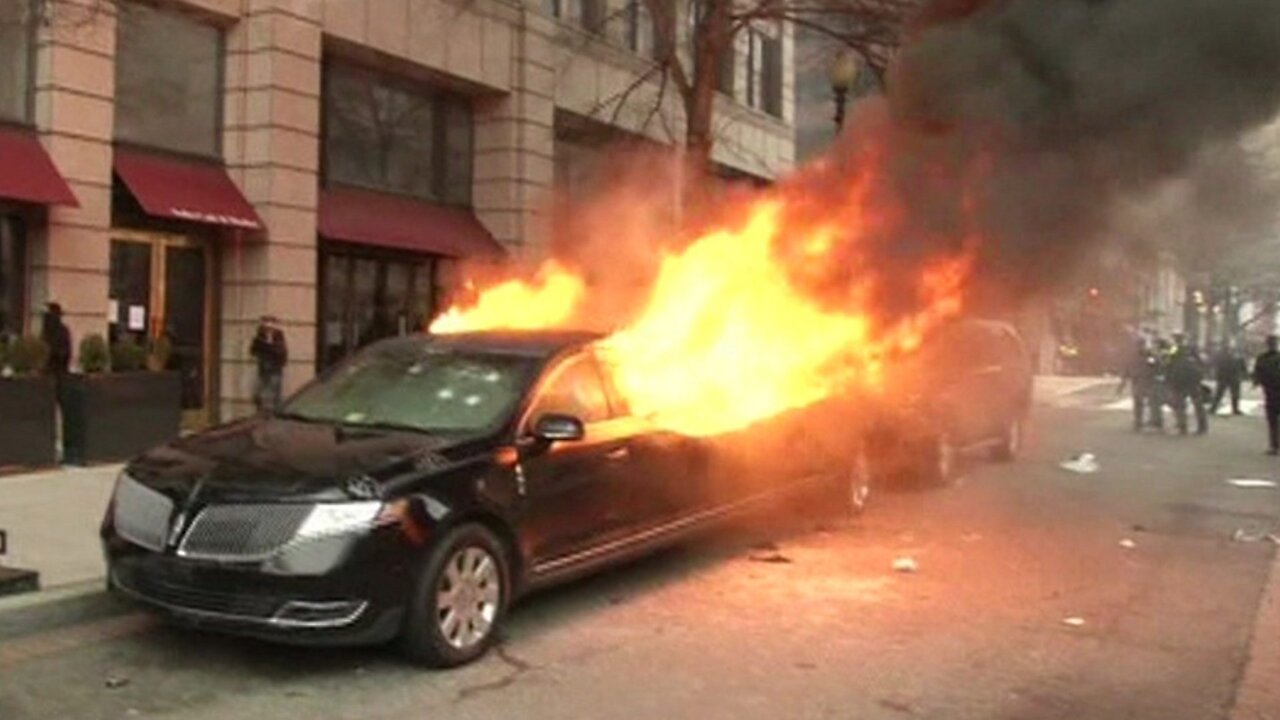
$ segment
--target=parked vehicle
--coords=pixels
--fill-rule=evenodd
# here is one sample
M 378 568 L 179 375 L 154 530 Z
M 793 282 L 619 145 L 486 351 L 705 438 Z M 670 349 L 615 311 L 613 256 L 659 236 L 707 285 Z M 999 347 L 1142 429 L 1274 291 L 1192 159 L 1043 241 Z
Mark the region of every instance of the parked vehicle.
M 893 373 L 891 384 L 896 390 L 870 434 L 873 463 L 884 476 L 909 478 L 942 485 L 955 478 L 958 457 L 976 451 L 986 451 L 994 460 L 1010 461 L 1021 451 L 1031 399 L 1033 376 L 1030 358 L 1017 331 L 1008 323 L 964 318 L 933 333 L 912 357 Z
M 870 486 L 865 455 L 850 450 L 846 427 L 809 412 L 789 413 L 747 432 L 704 441 L 661 430 L 632 415 L 613 387 L 592 334 L 528 332 L 401 338 L 378 343 L 333 369 L 293 396 L 276 416 L 244 420 L 165 444 L 127 464 L 118 482 L 101 530 L 112 588 L 183 620 L 227 631 L 301 643 L 375 643 L 397 638 L 410 656 L 433 666 L 453 666 L 480 657 L 512 602 L 532 590 L 651 551 L 731 514 L 805 487 L 817 486 L 853 512 L 865 506 Z M 787 448 L 807 442 L 801 461 Z

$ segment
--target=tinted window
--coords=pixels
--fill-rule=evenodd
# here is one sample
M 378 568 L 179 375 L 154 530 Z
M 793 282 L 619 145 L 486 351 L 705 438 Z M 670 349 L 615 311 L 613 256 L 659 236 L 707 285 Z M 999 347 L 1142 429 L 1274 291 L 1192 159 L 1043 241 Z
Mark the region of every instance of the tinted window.
M 32 40 L 34 28 L 29 10 L 29 2 L 22 0 L 8 0 L 0 3 L 0 118 L 22 122 L 29 120 L 30 107 Z
M 116 57 L 115 137 L 128 142 L 180 152 L 218 156 L 221 107 L 221 33 L 216 29 L 180 15 L 132 3 L 121 3 L 118 23 Z
M 463 98 L 436 91 L 386 74 L 347 65 L 333 64 L 327 68 L 324 108 L 326 178 L 329 182 L 462 205 L 470 203 L 473 122 L 469 103 Z
M 538 417 L 550 413 L 569 415 L 576 417 L 586 423 L 601 421 L 610 418 L 610 409 L 601 376 L 595 363 L 591 358 L 583 356 L 570 361 L 561 367 L 550 384 L 543 389 L 530 416 L 536 423 Z
M 528 385 L 535 364 L 531 359 L 514 356 L 467 353 L 414 345 L 382 346 L 356 356 L 291 399 L 284 407 L 283 413 L 305 419 L 339 423 L 354 426 L 397 427 L 430 432 L 476 432 L 494 429 L 508 420 Z

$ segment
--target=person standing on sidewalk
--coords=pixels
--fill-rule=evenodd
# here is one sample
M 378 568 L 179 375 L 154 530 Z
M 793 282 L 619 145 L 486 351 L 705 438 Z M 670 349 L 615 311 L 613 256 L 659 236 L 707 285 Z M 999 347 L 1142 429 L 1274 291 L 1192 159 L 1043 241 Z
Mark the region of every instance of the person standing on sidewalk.
M 1265 412 L 1268 425 L 1269 441 L 1268 454 L 1275 455 L 1280 454 L 1280 338 L 1273 334 L 1266 337 L 1267 350 L 1258 356 L 1255 362 L 1253 374 L 1253 384 L 1263 390 Z
M 65 376 L 69 372 L 72 353 L 72 341 L 70 332 L 62 318 L 62 308 L 57 302 L 50 302 L 42 319 L 41 338 L 48 350 L 46 370 L 60 384 Z
M 287 343 L 283 331 L 279 326 L 275 317 L 269 315 L 262 317 L 251 346 L 250 354 L 256 361 L 258 371 L 254 399 L 256 409 L 262 413 L 274 412 L 281 402 L 283 371 L 288 359 Z

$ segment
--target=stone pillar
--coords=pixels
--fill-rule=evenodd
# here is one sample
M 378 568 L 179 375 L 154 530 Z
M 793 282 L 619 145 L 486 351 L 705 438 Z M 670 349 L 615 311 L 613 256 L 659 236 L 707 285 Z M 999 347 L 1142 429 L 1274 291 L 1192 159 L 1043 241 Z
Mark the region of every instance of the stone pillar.
M 553 180 L 554 155 L 555 49 L 553 44 L 554 22 L 538 13 L 521 8 L 521 25 L 512 36 L 511 69 L 511 93 L 478 100 L 475 106 L 475 150 L 473 178 L 473 207 L 478 218 L 515 258 L 537 259 L 545 255 L 549 220 L 545 210 Z
M 43 144 L 75 194 L 79 207 L 50 207 L 47 226 L 32 233 L 29 294 L 30 327 L 38 332 L 39 316 L 47 302 L 60 302 L 73 338 L 73 352 L 78 354 L 78 343 L 87 333 L 106 333 L 110 245 L 115 29 L 115 14 L 67 0 L 40 29 L 37 41 L 35 88 L 35 119 Z
M 223 247 L 221 295 L 221 410 L 224 420 L 251 412 L 255 369 L 247 351 L 258 319 L 263 314 L 277 315 L 286 331 L 290 357 L 285 376 L 285 392 L 295 389 L 314 375 L 316 338 L 317 248 L 316 218 L 319 156 L 322 3 L 302 0 L 247 0 L 247 15 L 227 35 L 224 153 L 233 179 L 253 204 L 266 226 L 264 232 L 247 233 Z

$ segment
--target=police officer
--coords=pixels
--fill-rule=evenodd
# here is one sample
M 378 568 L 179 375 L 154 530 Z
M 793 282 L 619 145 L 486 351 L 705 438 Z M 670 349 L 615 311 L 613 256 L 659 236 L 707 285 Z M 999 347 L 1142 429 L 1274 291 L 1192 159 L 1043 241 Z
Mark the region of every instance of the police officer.
M 1197 434 L 1204 434 L 1208 432 L 1207 415 L 1202 388 L 1204 377 L 1204 364 L 1195 345 L 1187 342 L 1183 336 L 1177 334 L 1173 351 L 1169 358 L 1167 379 L 1177 422 L 1179 432 L 1185 435 L 1188 431 L 1187 406 L 1189 402 L 1196 416 Z
M 1267 350 L 1258 356 L 1255 362 L 1253 373 L 1253 384 L 1262 388 L 1264 396 L 1264 407 L 1268 425 L 1269 437 L 1268 454 L 1275 455 L 1280 453 L 1280 338 L 1273 334 L 1266 337 Z
M 1157 393 L 1158 360 L 1143 338 L 1138 338 L 1124 369 L 1120 385 L 1117 389 L 1117 394 L 1122 394 L 1127 384 L 1130 389 L 1133 407 L 1133 430 L 1139 433 L 1147 422 L 1157 425 L 1160 414 Z
M 1232 415 L 1243 415 L 1240 406 L 1241 385 L 1247 373 L 1246 361 L 1232 341 L 1223 345 L 1217 354 L 1214 361 L 1215 383 L 1215 393 L 1210 413 L 1216 414 L 1225 396 L 1230 393 Z

